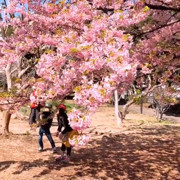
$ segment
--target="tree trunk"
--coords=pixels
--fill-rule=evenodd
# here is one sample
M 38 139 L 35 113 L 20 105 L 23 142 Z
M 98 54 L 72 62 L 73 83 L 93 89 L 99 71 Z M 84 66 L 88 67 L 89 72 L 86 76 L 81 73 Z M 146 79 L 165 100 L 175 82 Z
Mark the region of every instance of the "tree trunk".
M 140 103 L 140 113 L 143 114 L 143 98 L 141 96 Z
M 120 112 L 121 116 L 122 122 L 124 120 L 127 114 L 127 111 L 130 106 L 134 103 L 134 99 L 133 99 L 129 101 L 123 106 L 123 109 L 121 113 Z
M 3 127 L 3 132 L 4 134 L 8 134 L 9 132 L 9 126 L 11 115 L 9 108 L 7 111 L 6 109 L 3 113 L 3 120 L 4 124 Z
M 117 90 L 114 91 L 115 103 L 115 116 L 117 121 L 117 125 L 119 128 L 122 122 L 122 120 L 120 116 L 118 102 L 119 101 L 118 94 Z
M 10 108 L 6 110 L 4 110 L 3 115 L 3 124 L 4 122 L 3 127 L 3 132 L 4 134 L 8 134 L 9 132 L 9 125 L 11 117 Z M 8 64 L 5 70 L 6 76 L 7 86 L 7 90 L 10 91 L 12 87 L 12 83 L 11 70 L 11 64 Z
M 8 91 L 12 88 L 12 79 L 10 69 L 11 69 L 11 65 L 9 64 L 8 64 L 5 70 L 6 74 L 7 85 Z

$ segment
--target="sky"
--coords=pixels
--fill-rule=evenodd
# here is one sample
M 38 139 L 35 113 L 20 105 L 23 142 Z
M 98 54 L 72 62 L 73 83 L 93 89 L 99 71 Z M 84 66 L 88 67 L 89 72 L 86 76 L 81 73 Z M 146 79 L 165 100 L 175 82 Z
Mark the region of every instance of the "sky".
M 7 4 L 8 0 L 0 0 L 0 5 L 5 2 L 6 2 Z
M 1 0 L 0 1 L 0 3 L 4 2 L 4 1 L 4 0 Z M 5 0 L 5 2 L 6 1 L 8 0 Z

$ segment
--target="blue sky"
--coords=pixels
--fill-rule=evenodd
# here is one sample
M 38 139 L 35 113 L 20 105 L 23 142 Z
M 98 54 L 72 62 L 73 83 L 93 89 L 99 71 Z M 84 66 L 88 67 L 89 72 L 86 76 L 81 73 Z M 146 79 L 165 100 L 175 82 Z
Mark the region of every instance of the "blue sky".
M 8 0 L 0 0 L 0 4 L 6 2 L 7 4 Z
M 0 3 L 4 2 L 4 1 L 4 0 L 1 0 L 0 1 Z M 8 0 L 5 0 L 5 2 L 6 1 Z
M 66 0 L 67 3 L 70 3 L 72 1 L 70 0 Z M 4 0 L 0 0 L 0 5 L 3 1 L 4 3 Z M 8 1 L 9 0 L 5 0 L 7 4 Z M 56 0 L 58 1 L 60 0 Z

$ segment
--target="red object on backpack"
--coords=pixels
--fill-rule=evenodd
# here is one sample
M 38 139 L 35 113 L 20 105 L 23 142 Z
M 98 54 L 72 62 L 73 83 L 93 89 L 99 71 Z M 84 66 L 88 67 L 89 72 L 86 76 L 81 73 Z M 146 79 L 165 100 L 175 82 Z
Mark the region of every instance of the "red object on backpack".
M 32 103 L 30 107 L 32 108 L 36 108 L 37 106 L 37 104 L 36 103 Z
M 30 107 L 31 108 L 36 108 L 37 106 L 37 104 L 36 103 L 32 103 Z M 36 94 L 36 90 L 33 90 L 32 94 L 35 98 Z
M 61 109 L 66 110 L 66 106 L 63 104 L 61 104 L 60 103 L 59 108 L 63 108 Z
M 36 96 L 35 92 L 36 94 L 36 90 L 35 90 L 32 92 L 33 96 Z

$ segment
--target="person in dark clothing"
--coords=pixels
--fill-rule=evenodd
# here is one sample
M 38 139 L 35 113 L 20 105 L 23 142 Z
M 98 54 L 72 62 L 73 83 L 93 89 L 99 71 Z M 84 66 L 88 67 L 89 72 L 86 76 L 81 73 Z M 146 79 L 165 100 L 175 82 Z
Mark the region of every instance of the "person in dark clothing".
M 61 160 L 65 162 L 69 162 L 71 154 L 71 152 L 72 148 L 69 142 L 69 137 L 70 139 L 73 135 L 77 134 L 77 131 L 75 131 L 70 127 L 67 114 L 66 113 L 66 106 L 64 104 L 60 104 L 59 108 L 59 112 L 57 116 L 58 123 L 58 127 L 56 135 L 57 137 L 58 135 L 61 140 L 62 138 L 62 144 L 61 148 L 62 154 L 60 157 L 56 158 L 56 160 Z M 65 155 L 65 151 L 67 151 L 67 155 Z
M 33 124 L 36 124 L 39 118 L 40 109 L 42 108 L 41 104 L 39 103 L 34 102 L 34 101 L 37 97 L 37 93 L 35 87 L 30 97 L 30 99 L 33 99 L 31 106 L 30 105 L 31 110 L 29 118 L 29 124 L 31 127 L 32 129 Z
M 39 151 L 43 151 L 43 135 L 44 133 L 47 137 L 51 145 L 53 152 L 56 152 L 56 147 L 53 139 L 51 135 L 50 128 L 52 124 L 53 118 L 51 110 L 50 111 L 51 105 L 46 103 L 45 108 L 40 114 L 40 119 L 38 123 L 40 125 L 39 134 Z
M 64 134 L 68 132 L 72 131 L 72 129 L 69 124 L 68 117 L 66 113 L 66 106 L 62 104 L 59 106 L 59 112 L 57 116 L 58 123 L 58 127 L 57 131 L 63 133 L 61 134 Z M 62 132 L 60 131 L 62 130 Z M 62 129 L 63 128 L 63 131 Z
M 30 125 L 35 124 L 36 124 L 37 120 L 38 122 L 39 116 L 39 115 L 41 107 L 39 104 L 37 107 L 35 103 L 34 103 L 29 107 L 31 107 L 31 111 L 29 119 L 29 123 Z

